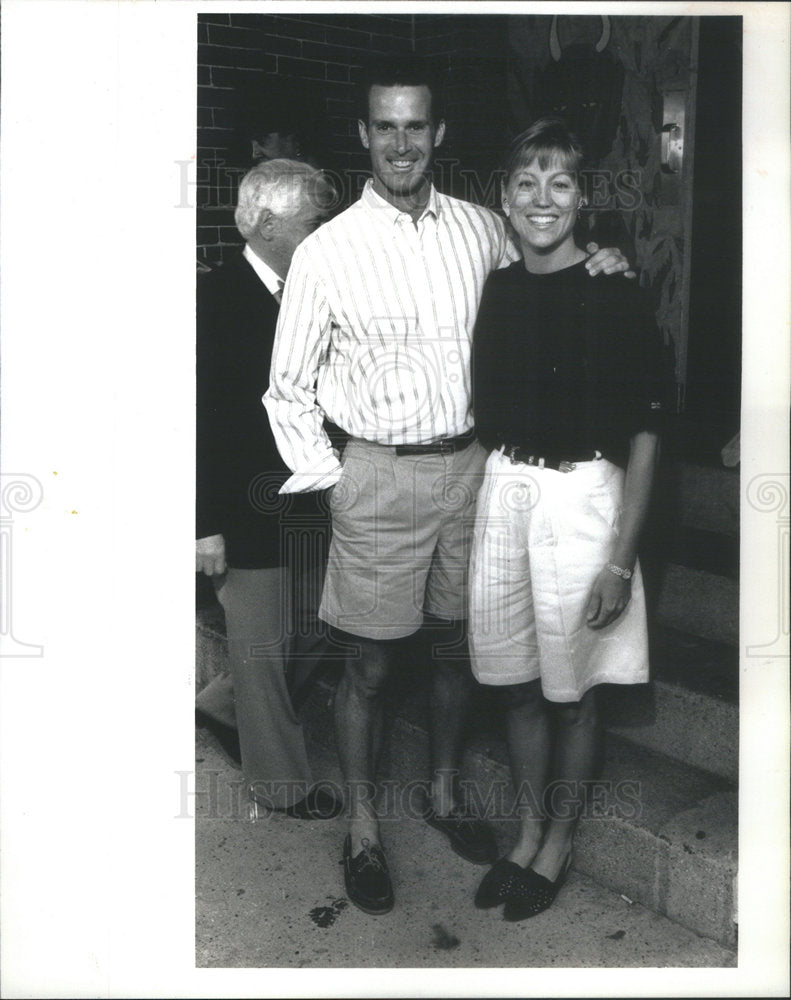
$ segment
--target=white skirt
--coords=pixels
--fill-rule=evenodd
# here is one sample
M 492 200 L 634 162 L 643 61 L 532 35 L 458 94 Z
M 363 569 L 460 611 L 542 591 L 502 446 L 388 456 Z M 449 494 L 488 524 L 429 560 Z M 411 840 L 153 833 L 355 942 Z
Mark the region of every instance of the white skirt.
M 474 676 L 487 685 L 519 684 L 541 678 L 542 692 L 547 699 L 560 702 L 578 701 L 587 690 L 600 683 L 645 683 L 648 679 L 648 645 L 644 592 L 639 565 L 635 566 L 629 604 L 619 617 L 604 629 L 592 630 L 584 620 L 591 588 L 599 572 L 609 561 L 622 507 L 625 472 L 605 459 L 579 463 L 568 473 L 513 462 L 499 451 L 489 455 L 484 482 L 479 495 L 471 567 L 470 594 L 470 647 Z

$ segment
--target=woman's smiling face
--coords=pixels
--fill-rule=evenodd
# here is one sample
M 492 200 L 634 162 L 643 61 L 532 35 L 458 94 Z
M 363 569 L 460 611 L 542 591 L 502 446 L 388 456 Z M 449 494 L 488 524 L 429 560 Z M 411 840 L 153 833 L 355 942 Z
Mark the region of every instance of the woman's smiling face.
M 559 251 L 566 252 L 574 247 L 573 232 L 581 197 L 581 192 L 574 173 L 565 166 L 562 156 L 558 155 L 549 159 L 543 168 L 537 158 L 514 169 L 507 179 L 503 191 L 503 206 L 520 241 L 525 257 L 530 251 L 543 257 L 555 254 Z

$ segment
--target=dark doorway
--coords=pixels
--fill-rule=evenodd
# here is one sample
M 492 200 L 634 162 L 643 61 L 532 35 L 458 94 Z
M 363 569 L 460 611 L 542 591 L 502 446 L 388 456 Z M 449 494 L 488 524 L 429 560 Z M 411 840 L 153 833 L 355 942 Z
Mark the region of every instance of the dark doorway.
M 683 422 L 696 441 L 697 461 L 719 460 L 719 450 L 739 430 L 740 414 L 742 285 L 742 140 L 741 123 L 742 63 L 742 19 L 738 17 L 700 17 L 699 72 L 697 88 L 687 380 Z

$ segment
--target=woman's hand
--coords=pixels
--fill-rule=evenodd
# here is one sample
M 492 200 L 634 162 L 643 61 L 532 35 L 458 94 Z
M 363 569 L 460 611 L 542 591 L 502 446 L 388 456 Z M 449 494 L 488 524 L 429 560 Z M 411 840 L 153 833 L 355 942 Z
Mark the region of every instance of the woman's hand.
M 631 598 L 631 581 L 616 575 L 604 566 L 598 575 L 592 587 L 586 611 L 586 624 L 593 629 L 599 629 L 604 628 L 620 616 L 628 604 Z
M 586 245 L 586 250 L 591 256 L 585 265 L 590 275 L 594 276 L 602 271 L 607 275 L 625 271 L 625 278 L 635 278 L 636 274 L 631 268 L 629 262 L 618 248 L 608 248 L 600 249 L 594 241 Z

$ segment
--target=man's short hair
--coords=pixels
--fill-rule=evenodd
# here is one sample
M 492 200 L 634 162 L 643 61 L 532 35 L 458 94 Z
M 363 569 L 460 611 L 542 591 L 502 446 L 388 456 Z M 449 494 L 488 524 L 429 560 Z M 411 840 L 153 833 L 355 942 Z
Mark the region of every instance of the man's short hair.
M 289 218 L 298 213 L 306 201 L 323 211 L 329 211 L 334 203 L 336 193 L 331 183 L 323 172 L 303 162 L 285 159 L 275 159 L 259 163 L 247 172 L 240 183 L 235 218 L 236 226 L 243 237 L 248 240 L 258 229 L 262 216 L 265 212 L 281 218 Z
M 431 94 L 431 116 L 434 123 L 441 121 L 445 116 L 444 97 L 444 81 L 442 73 L 438 71 L 435 64 L 418 57 L 380 57 L 369 61 L 364 67 L 360 76 L 358 117 L 364 122 L 368 122 L 370 89 L 374 86 L 392 87 L 397 86 L 427 86 Z

